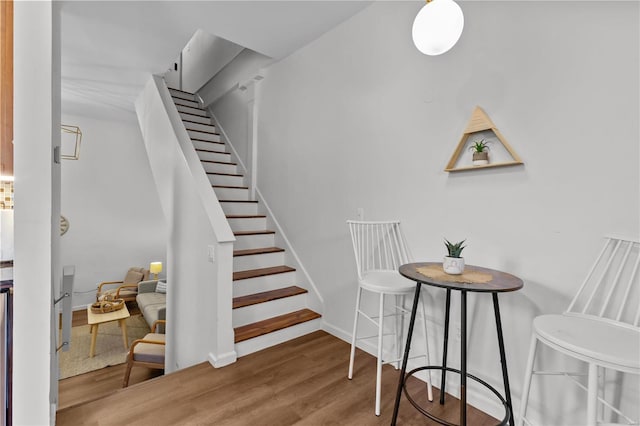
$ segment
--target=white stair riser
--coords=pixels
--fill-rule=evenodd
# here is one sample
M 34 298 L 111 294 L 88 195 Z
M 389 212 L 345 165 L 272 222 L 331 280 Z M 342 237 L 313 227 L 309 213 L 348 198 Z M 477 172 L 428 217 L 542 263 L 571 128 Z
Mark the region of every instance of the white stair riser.
M 185 113 L 180 113 L 180 117 L 184 120 L 186 120 L 204 124 L 212 124 L 212 119 L 207 117 L 202 117 L 198 115 L 187 114 Z
M 210 181 L 212 185 L 240 186 L 242 186 L 244 182 L 243 176 L 214 175 L 210 174 L 208 176 Z
M 197 96 L 170 88 L 169 89 L 170 94 L 173 98 L 186 99 L 186 100 L 195 101 Z
M 292 296 L 240 308 L 234 309 L 232 322 L 234 328 L 286 314 L 306 308 L 306 294 L 299 294 L 301 295 Z
M 228 222 L 230 226 L 233 231 L 257 231 L 261 230 L 266 229 L 266 220 L 265 216 L 260 218 L 229 218 Z
M 184 122 L 186 128 L 196 130 L 200 130 L 206 132 L 211 132 L 218 133 L 215 126 L 214 125 L 197 123 L 189 122 Z
M 176 102 L 174 103 L 190 107 L 196 108 L 200 108 L 200 106 L 199 102 L 192 100 L 180 99 L 178 99 L 174 101 Z
M 204 117 L 208 116 L 206 111 L 201 109 L 188 107 L 189 106 L 176 105 L 177 110 L 180 112 L 188 113 L 200 116 L 204 116 Z
M 258 203 L 225 203 L 221 203 L 224 212 L 227 215 L 256 215 L 258 212 Z M 236 246 L 234 244 L 234 249 L 241 249 Z
M 202 162 L 203 167 L 206 172 L 211 173 L 220 173 L 233 174 L 237 174 L 237 167 L 235 164 L 217 163 L 206 162 Z
M 233 261 L 233 272 L 264 268 L 282 265 L 285 263 L 284 258 L 284 252 L 276 252 L 274 253 L 269 253 L 240 256 L 234 256 Z
M 251 249 L 263 247 L 271 247 L 275 245 L 275 239 L 274 234 L 266 234 L 246 235 L 236 236 L 236 241 L 234 244 L 234 249 L 237 250 Z
M 239 358 L 267 348 L 305 335 L 321 329 L 322 327 L 322 319 L 318 318 L 313 320 L 267 334 L 235 344 L 235 350 Z
M 211 151 L 223 152 L 222 153 L 226 152 L 226 148 L 225 144 L 221 143 L 217 143 L 204 141 L 200 141 L 194 140 L 192 142 L 195 149 L 201 149 Z
M 231 162 L 231 153 L 223 153 L 204 151 L 196 151 L 197 155 L 201 160 L 210 161 L 227 162 Z
M 274 290 L 290 286 L 296 285 L 296 271 L 278 274 L 277 274 L 242 280 L 233 281 L 233 297 L 245 296 L 252 294 Z
M 187 130 L 187 132 L 191 138 L 194 138 L 207 141 L 220 142 L 220 135 L 202 132 L 200 131 Z
M 218 199 L 225 200 L 249 200 L 249 194 L 248 189 L 244 188 L 213 188 L 216 194 Z

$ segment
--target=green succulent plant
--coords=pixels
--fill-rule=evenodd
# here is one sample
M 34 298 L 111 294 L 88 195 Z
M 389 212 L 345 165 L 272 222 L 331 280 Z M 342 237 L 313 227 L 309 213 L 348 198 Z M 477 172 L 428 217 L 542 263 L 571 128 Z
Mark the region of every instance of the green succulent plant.
M 487 140 L 483 138 L 483 139 L 474 142 L 469 148 L 471 151 L 480 153 L 485 151 L 485 150 L 489 151 L 489 146 L 488 146 L 490 142 L 486 141 Z
M 451 257 L 456 258 L 461 258 L 461 254 L 462 250 L 467 246 L 463 246 L 463 244 L 466 240 L 466 239 L 454 244 L 445 239 L 445 245 L 448 251 L 448 256 Z

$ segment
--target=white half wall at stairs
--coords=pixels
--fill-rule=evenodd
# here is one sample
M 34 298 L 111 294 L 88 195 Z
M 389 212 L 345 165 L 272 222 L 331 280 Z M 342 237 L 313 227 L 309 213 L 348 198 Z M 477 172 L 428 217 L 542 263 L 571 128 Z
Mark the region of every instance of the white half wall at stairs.
M 167 227 L 167 278 L 168 284 L 167 307 L 167 352 L 165 369 L 169 372 L 211 359 L 216 367 L 234 362 L 236 358 L 231 313 L 232 285 L 232 255 L 234 236 L 207 178 L 162 77 L 152 76 L 136 102 L 136 111 Z M 213 248 L 213 262 L 208 256 Z

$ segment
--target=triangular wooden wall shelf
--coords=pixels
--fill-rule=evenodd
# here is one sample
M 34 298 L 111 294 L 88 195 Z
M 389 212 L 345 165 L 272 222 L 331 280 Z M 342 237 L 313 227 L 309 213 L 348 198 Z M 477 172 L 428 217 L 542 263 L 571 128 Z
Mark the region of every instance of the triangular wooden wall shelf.
M 487 168 L 523 164 L 523 162 L 503 136 L 495 126 L 491 120 L 481 107 L 477 106 L 473 112 L 468 124 L 450 160 L 444 171 L 451 172 Z M 497 140 L 502 144 L 507 154 L 513 159 L 510 161 L 501 161 L 484 165 L 457 165 L 459 158 L 465 149 L 468 140 L 471 134 L 489 131 L 494 133 Z

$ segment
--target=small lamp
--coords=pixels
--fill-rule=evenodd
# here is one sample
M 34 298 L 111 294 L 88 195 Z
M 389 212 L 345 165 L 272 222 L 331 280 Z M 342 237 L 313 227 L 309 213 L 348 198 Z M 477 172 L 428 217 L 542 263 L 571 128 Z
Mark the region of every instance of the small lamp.
M 427 2 L 418 13 L 414 21 L 412 29 L 412 35 L 414 43 L 418 50 L 424 54 L 433 56 L 442 54 L 451 49 L 457 42 L 461 35 L 464 24 L 464 17 L 460 6 L 452 0 L 426 0 Z
M 149 271 L 150 269 L 150 273 L 154 274 L 154 279 L 158 280 L 158 275 L 161 271 L 162 272 L 163 267 L 162 262 L 152 262 L 151 261 Z

